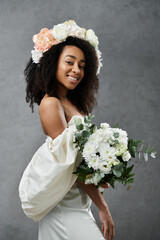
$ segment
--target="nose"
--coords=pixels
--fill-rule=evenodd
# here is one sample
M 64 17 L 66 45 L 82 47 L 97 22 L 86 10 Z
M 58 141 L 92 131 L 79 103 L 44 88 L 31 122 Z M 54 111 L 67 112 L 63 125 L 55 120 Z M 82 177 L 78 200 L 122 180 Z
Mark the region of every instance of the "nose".
M 80 69 L 78 65 L 79 64 L 74 64 L 72 70 L 74 73 L 80 73 Z

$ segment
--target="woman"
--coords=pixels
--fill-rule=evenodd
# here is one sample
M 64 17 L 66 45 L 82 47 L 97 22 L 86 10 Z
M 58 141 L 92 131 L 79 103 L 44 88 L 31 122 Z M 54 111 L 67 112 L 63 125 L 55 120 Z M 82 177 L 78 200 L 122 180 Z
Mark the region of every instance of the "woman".
M 88 39 L 92 39 L 97 40 L 92 31 L 92 37 L 87 37 L 86 30 L 78 27 L 74 21 L 69 21 L 54 27 L 52 31 L 44 28 L 39 34 L 32 37 L 35 44 L 35 49 L 32 53 L 32 57 L 26 67 L 25 72 L 27 85 L 26 92 L 26 99 L 30 104 L 33 112 L 34 103 L 39 104 L 39 114 L 43 131 L 47 137 L 46 141 L 37 151 L 24 172 L 19 188 L 20 198 L 22 202 L 22 207 L 26 215 L 36 221 L 39 221 L 39 240 L 45 239 L 50 240 L 62 240 L 66 239 L 75 240 L 86 239 L 99 240 L 107 237 L 112 240 L 114 236 L 114 224 L 107 205 L 99 190 L 93 184 L 87 185 L 78 181 L 76 175 L 71 174 L 78 165 L 82 158 L 73 144 L 73 140 L 75 129 L 75 119 L 79 118 L 83 119 L 85 115 L 92 111 L 93 107 L 96 103 L 94 95 L 98 88 L 98 84 L 97 71 L 100 66 L 98 51 Z M 102 226 L 103 236 L 95 221 L 90 209 L 91 205 L 91 198 L 99 209 L 99 215 Z M 62 28 L 66 35 L 63 40 L 59 38 L 59 33 Z M 102 187 L 108 187 L 107 183 Z

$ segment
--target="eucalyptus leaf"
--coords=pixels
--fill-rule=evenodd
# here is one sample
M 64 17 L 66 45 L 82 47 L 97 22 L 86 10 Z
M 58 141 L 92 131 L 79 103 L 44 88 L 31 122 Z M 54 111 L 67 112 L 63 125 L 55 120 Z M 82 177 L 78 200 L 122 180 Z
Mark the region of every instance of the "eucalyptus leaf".
M 143 144 L 143 140 L 134 140 L 134 144 L 137 148 L 142 142 Z
M 147 146 L 144 152 L 147 153 L 149 149 L 150 145 L 148 146 Z
M 113 134 L 115 138 L 118 138 L 119 136 L 119 132 L 116 132 Z
M 89 122 L 88 121 L 88 117 L 86 117 L 85 116 L 84 121 L 87 125 Z
M 135 157 L 136 149 L 135 145 L 134 147 L 133 145 L 130 149 L 131 156 L 134 157 Z
M 117 140 L 111 140 L 116 144 L 118 144 L 120 142 Z
M 83 130 L 84 127 L 83 124 L 78 124 L 80 125 L 76 125 L 76 128 L 79 130 Z
M 122 171 L 113 169 L 113 172 L 116 177 L 120 177 L 122 175 Z
M 84 130 L 82 132 L 83 137 L 88 137 L 89 135 L 88 131 Z
M 126 169 L 126 173 L 129 174 L 130 174 L 134 166 L 133 164 L 132 166 L 131 166 L 127 168 Z
M 152 148 L 151 146 L 149 150 L 148 149 L 148 154 L 151 154 L 154 150 L 153 146 Z
M 141 152 L 139 152 L 138 154 L 139 160 L 141 156 Z
M 142 150 L 144 145 L 142 143 L 142 145 L 139 151 L 141 151 Z
M 113 167 L 114 170 L 118 170 L 123 169 L 123 163 L 121 161 L 119 164 Z
M 144 157 L 145 161 L 148 161 L 148 153 L 144 153 Z

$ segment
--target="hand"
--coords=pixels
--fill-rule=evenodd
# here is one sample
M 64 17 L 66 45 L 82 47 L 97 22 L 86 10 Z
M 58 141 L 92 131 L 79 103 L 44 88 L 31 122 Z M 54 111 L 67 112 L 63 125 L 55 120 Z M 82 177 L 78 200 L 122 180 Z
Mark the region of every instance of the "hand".
M 104 238 L 106 239 L 107 235 L 108 235 L 108 240 L 113 240 L 114 235 L 115 237 L 114 223 L 112 219 L 111 215 L 108 209 L 103 209 L 105 210 L 99 210 L 99 214 L 100 220 L 102 224 L 102 230 Z
M 110 184 L 106 182 L 105 184 L 99 186 L 102 188 L 109 188 L 110 186 Z

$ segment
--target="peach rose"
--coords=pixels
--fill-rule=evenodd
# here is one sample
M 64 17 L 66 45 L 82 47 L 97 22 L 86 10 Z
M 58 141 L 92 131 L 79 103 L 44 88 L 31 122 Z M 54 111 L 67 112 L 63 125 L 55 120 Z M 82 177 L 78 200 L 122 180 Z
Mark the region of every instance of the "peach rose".
M 53 37 L 52 30 L 46 29 L 48 28 L 44 28 L 42 29 L 41 29 L 40 33 L 37 34 L 33 36 L 33 42 L 35 43 L 35 47 L 36 49 L 41 51 L 44 52 L 48 50 L 54 45 L 58 44 L 60 42 L 58 41 Z

